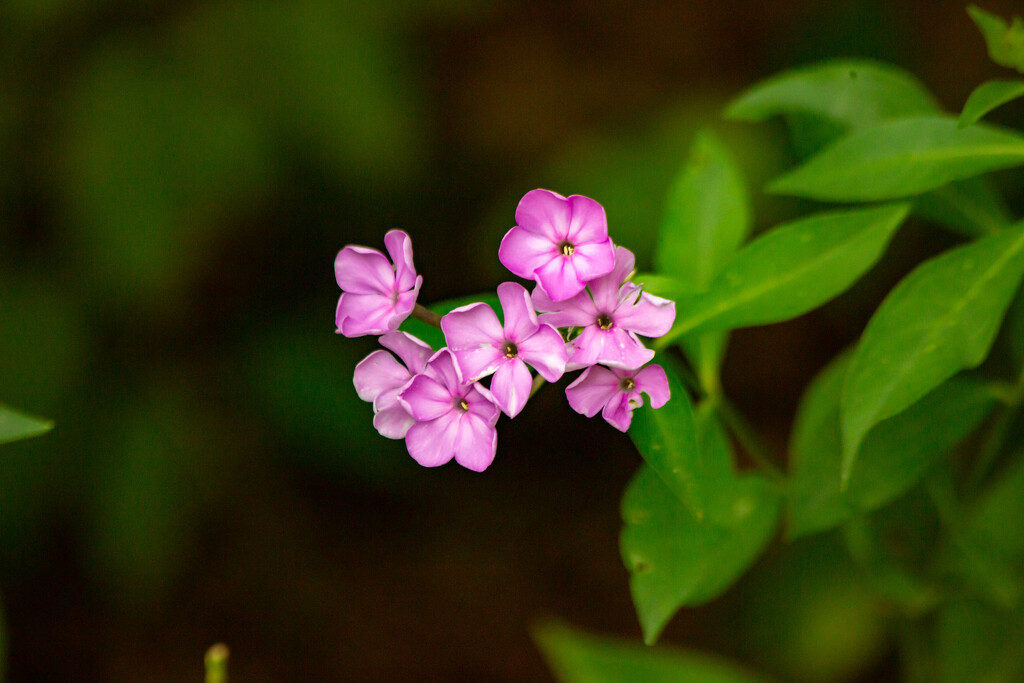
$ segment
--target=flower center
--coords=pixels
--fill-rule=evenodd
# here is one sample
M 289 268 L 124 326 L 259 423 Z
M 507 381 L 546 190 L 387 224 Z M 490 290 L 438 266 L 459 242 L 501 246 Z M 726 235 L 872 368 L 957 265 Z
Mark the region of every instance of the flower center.
M 622 377 L 619 383 L 620 389 L 624 392 L 630 392 L 634 390 L 635 386 L 635 380 L 630 377 Z
M 575 248 L 573 244 L 567 240 L 563 240 L 558 246 L 559 251 L 562 255 L 567 257 L 573 255 Z
M 464 412 L 468 412 L 469 408 L 469 402 L 464 398 L 458 398 L 455 402 L 455 407 L 459 409 Z
M 510 341 L 506 341 L 504 348 L 504 353 L 506 358 L 510 359 L 515 358 L 518 354 L 518 349 L 516 344 Z
M 596 322 L 601 330 L 608 330 L 612 328 L 614 323 L 610 316 L 606 313 L 602 313 L 597 317 Z

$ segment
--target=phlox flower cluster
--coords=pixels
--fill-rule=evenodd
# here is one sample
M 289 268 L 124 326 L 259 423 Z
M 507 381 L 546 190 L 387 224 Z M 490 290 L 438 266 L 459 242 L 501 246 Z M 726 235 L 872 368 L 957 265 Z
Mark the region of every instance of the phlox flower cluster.
M 651 406 L 658 409 L 671 398 L 666 375 L 661 366 L 650 364 L 655 352 L 645 347 L 640 337 L 656 338 L 667 333 L 675 320 L 675 302 L 649 294 L 630 281 L 635 258 L 628 249 L 612 244 L 603 207 L 592 199 L 576 195 L 567 197 L 539 188 L 526 194 L 516 208 L 516 224 L 504 237 L 498 250 L 499 261 L 514 274 L 535 283 L 532 293 L 516 282 L 504 282 L 496 288 L 503 318 L 483 301 L 456 308 L 439 320 L 447 346 L 437 350 L 398 328 L 408 316 L 431 317 L 416 301 L 423 280 L 415 271 L 410 237 L 399 229 L 388 232 L 384 241 L 390 259 L 375 249 L 347 245 L 335 259 L 335 275 L 342 292 L 336 312 L 337 333 L 352 337 L 376 334 L 385 350 L 374 351 L 355 367 L 354 384 L 360 398 L 373 404 L 374 426 L 385 438 L 404 439 L 410 455 L 423 466 L 438 466 L 454 460 L 468 469 L 481 472 L 493 462 L 497 444 L 496 423 L 502 413 L 514 419 L 543 382 L 557 382 L 566 371 L 584 370 L 565 390 L 570 407 L 591 418 L 600 412 L 607 422 L 623 432 L 630 427 L 633 410 L 642 405 L 646 394 Z

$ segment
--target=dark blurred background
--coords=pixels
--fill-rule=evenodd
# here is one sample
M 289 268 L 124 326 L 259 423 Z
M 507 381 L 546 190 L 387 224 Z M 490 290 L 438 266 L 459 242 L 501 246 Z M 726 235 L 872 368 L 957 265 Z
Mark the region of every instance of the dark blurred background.
M 727 124 L 718 115 L 730 97 L 777 70 L 832 56 L 866 56 L 893 62 L 914 72 L 952 112 L 983 79 L 1010 76 L 991 64 L 962 3 L 933 0 L 729 0 L 685 2 L 402 0 L 369 3 L 352 0 L 1 0 L 0 5 L 0 401 L 57 421 L 50 435 L 0 449 L 0 638 L 10 681 L 198 681 L 204 648 L 221 639 L 231 647 L 233 681 L 550 680 L 528 630 L 547 617 L 640 641 L 625 572 L 618 557 L 619 497 L 640 460 L 626 436 L 571 412 L 557 387 L 541 393 L 515 422 L 501 422 L 497 462 L 482 476 L 456 468 L 422 469 L 396 443 L 377 436 L 351 384 L 352 368 L 374 345 L 334 335 L 334 255 L 348 242 L 381 248 L 384 231 L 398 226 L 411 234 L 425 302 L 492 289 L 505 278 L 496 251 L 522 194 L 536 187 L 592 196 L 607 208 L 611 233 L 648 267 L 666 189 L 698 127 L 710 124 L 737 156 L 751 184 L 758 230 L 795 215 L 802 206 L 761 194 L 759 187 L 793 159 L 781 127 Z M 719 652 L 791 680 L 885 680 L 897 671 L 886 622 L 838 561 L 828 538 L 774 545 L 752 575 L 722 600 L 678 616 L 663 641 Z M 800 389 L 836 350 L 852 341 L 887 287 L 915 259 L 940 247 L 934 233 L 913 225 L 900 236 L 873 282 L 798 321 L 736 334 L 726 362 L 725 385 L 781 454 Z M 1021 8 L 1011 0 L 987 0 L 983 7 L 1006 17 Z M 1021 108 L 1009 104 L 992 118 L 1019 121 Z

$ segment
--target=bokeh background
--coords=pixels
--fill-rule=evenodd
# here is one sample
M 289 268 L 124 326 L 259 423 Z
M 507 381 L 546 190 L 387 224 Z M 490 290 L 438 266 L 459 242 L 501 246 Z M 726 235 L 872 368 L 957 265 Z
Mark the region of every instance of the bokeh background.
M 514 422 L 502 421 L 497 461 L 483 476 L 456 468 L 421 469 L 398 443 L 378 437 L 350 382 L 352 369 L 374 343 L 335 336 L 333 257 L 348 242 L 381 248 L 384 231 L 397 227 L 411 233 L 426 302 L 488 290 L 505 278 L 495 252 L 522 194 L 536 187 L 592 196 L 607 208 L 612 235 L 648 266 L 666 190 L 697 128 L 710 125 L 735 153 L 752 186 L 758 230 L 797 214 L 802 206 L 760 193 L 760 186 L 793 159 L 780 127 L 726 124 L 719 113 L 731 96 L 777 70 L 828 57 L 865 56 L 894 62 L 914 72 L 952 112 L 982 80 L 1009 75 L 991 64 L 962 3 L 936 0 L 596 1 L 381 0 L 1 0 L 0 5 L 0 401 L 57 421 L 50 435 L 0 448 L 0 642 L 9 681 L 200 681 L 204 648 L 221 639 L 232 648 L 233 681 L 550 681 L 529 628 L 551 617 L 597 632 L 640 639 L 617 546 L 619 497 L 640 460 L 626 436 L 570 412 L 559 389 L 548 389 Z M 786 546 L 778 542 L 736 590 L 708 606 L 679 615 L 663 641 L 709 650 L 795 680 L 891 680 L 899 671 L 887 623 L 825 537 Z M 906 264 L 946 245 L 935 232 L 913 225 L 903 232 L 871 280 L 822 310 L 795 321 L 736 334 L 726 361 L 725 386 L 781 453 L 800 390 L 833 353 L 854 339 L 869 314 Z M 1007 17 L 1021 8 L 1009 0 L 986 0 L 983 7 Z M 1022 108 L 1010 104 L 991 118 L 1019 122 Z

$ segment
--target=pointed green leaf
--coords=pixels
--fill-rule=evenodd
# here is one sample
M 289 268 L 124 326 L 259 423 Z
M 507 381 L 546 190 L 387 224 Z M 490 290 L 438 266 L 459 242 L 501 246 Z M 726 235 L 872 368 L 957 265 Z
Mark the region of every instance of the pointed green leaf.
M 960 370 L 977 366 L 986 356 L 1008 306 L 1024 275 L 1024 227 L 1018 227 L 949 251 L 920 265 L 893 289 L 870 320 L 856 350 L 844 384 L 842 402 L 843 459 L 842 480 L 848 481 L 861 442 L 870 428 L 882 420 L 900 412 Z
M 620 543 L 623 560 L 631 575 L 630 588 L 647 644 L 655 642 L 666 624 L 681 606 L 703 604 L 724 592 L 753 562 L 771 538 L 777 525 L 779 507 L 778 496 L 771 484 L 758 474 L 736 479 L 733 490 L 732 519 L 730 527 L 700 521 L 686 508 L 650 467 L 645 465 L 631 482 L 622 501 L 623 529 Z
M 21 413 L 0 404 L 0 444 L 19 440 L 43 434 L 53 428 L 53 422 Z
M 649 273 L 636 273 L 630 280 L 635 283 L 642 286 L 645 291 L 658 296 L 674 300 L 687 296 L 696 294 L 698 290 L 691 286 L 686 284 L 678 278 L 668 275 Z
M 893 119 L 942 113 L 942 109 L 928 91 L 912 75 L 892 65 L 855 60 L 839 60 L 788 71 L 753 87 L 733 103 L 726 112 L 727 116 L 745 120 L 760 120 L 776 114 L 784 116 L 796 147 L 802 157 L 812 154 L 853 130 L 874 126 Z M 977 178 L 962 183 L 956 182 L 920 197 L 914 206 L 917 212 L 930 220 L 964 234 L 976 235 L 994 232 L 1010 222 L 1003 201 L 993 190 L 987 178 Z
M 769 192 L 829 201 L 875 201 L 908 197 L 933 190 L 953 181 L 969 178 L 990 171 L 1024 164 L 1024 137 L 983 124 L 960 129 L 954 119 L 943 117 L 919 117 L 897 120 L 855 131 L 820 152 L 801 166 L 772 182 L 768 188 Z
M 914 201 L 914 214 L 963 235 L 974 237 L 995 233 L 1009 225 L 1012 219 L 1003 199 L 996 191 L 990 177 L 979 176 L 965 180 L 952 182 L 928 193 L 918 196 Z
M 1002 18 L 983 10 L 976 6 L 972 5 L 967 8 L 968 13 L 984 37 L 990 58 L 997 64 L 1024 72 L 1024 21 L 1015 16 L 1009 26 Z
M 876 426 L 866 437 L 845 491 L 839 489 L 842 446 L 840 426 L 840 395 L 851 355 L 847 353 L 837 358 L 812 381 L 799 406 L 794 426 L 791 448 L 792 476 L 789 494 L 787 536 L 792 539 L 833 528 L 857 514 L 870 512 L 895 499 L 917 483 L 938 457 L 946 453 L 979 425 L 994 407 L 996 400 L 983 381 L 971 378 L 955 378 L 941 385 L 912 407 Z
M 962 128 L 974 123 L 983 117 L 987 113 L 1000 106 L 1024 95 L 1024 81 L 1019 80 L 1007 81 L 996 80 L 987 82 L 977 87 L 970 95 L 964 106 L 958 121 L 958 127 Z
M 625 683 L 635 681 L 647 683 L 766 683 L 767 679 L 731 664 L 706 655 L 666 647 L 652 648 L 628 642 L 595 636 L 558 624 L 550 623 L 535 629 L 533 634 L 557 680 L 563 683 Z
M 709 131 L 701 131 L 696 137 L 688 161 L 670 188 L 657 249 L 656 266 L 660 273 L 669 274 L 698 289 L 704 288 L 747 236 L 751 226 L 749 202 L 743 180 L 729 153 Z
M 760 121 L 775 115 L 799 113 L 806 114 L 829 121 L 840 131 L 873 125 L 892 118 L 936 113 L 941 110 L 934 98 L 913 76 L 899 68 L 879 62 L 843 59 L 794 69 L 772 77 L 748 90 L 727 107 L 725 117 L 749 121 Z
M 705 130 L 698 133 L 690 153 L 690 158 L 670 188 L 657 250 L 656 266 L 661 273 L 669 273 L 697 290 L 705 289 L 749 234 L 752 223 L 748 197 L 743 179 L 730 154 L 710 132 Z M 696 335 L 686 340 L 685 348 L 704 384 L 717 385 L 720 365 L 726 342 L 726 334 L 714 332 Z
M 671 331 L 655 343 L 664 346 L 693 330 L 727 329 L 780 322 L 805 313 L 833 298 L 848 288 L 874 264 L 909 211 L 908 204 L 897 204 L 863 209 L 842 210 L 817 214 L 779 227 L 763 235 L 740 251 L 713 281 L 707 293 L 679 297 L 676 320 Z

